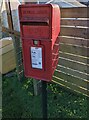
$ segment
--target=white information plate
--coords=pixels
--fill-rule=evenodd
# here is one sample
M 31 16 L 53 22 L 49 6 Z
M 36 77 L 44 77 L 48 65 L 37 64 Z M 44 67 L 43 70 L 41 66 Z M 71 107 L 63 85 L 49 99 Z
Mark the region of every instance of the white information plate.
M 31 47 L 31 58 L 32 64 L 32 68 L 42 69 L 42 48 L 38 47 Z

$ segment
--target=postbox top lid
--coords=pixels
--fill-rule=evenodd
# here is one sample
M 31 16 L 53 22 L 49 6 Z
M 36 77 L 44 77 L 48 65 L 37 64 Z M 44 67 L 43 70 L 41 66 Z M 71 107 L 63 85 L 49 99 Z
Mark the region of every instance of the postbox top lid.
M 47 4 L 32 4 L 28 3 L 30 4 L 22 4 L 18 6 L 21 7 L 50 7 L 54 8 L 55 7 L 60 7 L 56 4 L 51 4 L 53 3 Z

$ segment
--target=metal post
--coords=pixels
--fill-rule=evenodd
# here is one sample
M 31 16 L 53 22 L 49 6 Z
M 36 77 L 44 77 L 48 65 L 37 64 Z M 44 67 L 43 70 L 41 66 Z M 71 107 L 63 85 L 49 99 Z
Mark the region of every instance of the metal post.
M 47 82 L 46 81 L 42 81 L 42 110 L 43 118 L 44 120 L 47 119 Z

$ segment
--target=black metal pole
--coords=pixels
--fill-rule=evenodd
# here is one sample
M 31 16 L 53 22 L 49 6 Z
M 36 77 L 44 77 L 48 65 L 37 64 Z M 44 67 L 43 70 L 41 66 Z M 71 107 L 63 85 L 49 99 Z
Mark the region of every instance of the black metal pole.
M 47 119 L 47 82 L 46 81 L 42 81 L 42 110 L 43 118 L 44 120 Z

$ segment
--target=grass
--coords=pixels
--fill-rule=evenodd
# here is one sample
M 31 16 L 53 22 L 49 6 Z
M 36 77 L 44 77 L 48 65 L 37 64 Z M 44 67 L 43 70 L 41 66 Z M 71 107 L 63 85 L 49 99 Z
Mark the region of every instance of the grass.
M 33 91 L 33 83 L 32 79 L 28 79 L 22 82 L 19 82 L 17 79 L 16 75 L 9 77 L 4 76 L 3 79 L 3 97 L 3 104 L 2 102 L 3 108 L 2 106 L 3 113 L 2 111 L 3 118 L 10 118 L 8 119 L 17 118 L 42 118 L 41 105 L 41 96 L 42 95 L 34 96 Z M 67 91 L 62 88 L 58 85 L 53 83 L 49 83 L 51 84 L 48 84 L 48 89 L 47 87 L 48 95 L 48 118 L 66 118 L 69 120 L 69 118 L 76 118 L 76 120 L 79 120 L 79 118 L 87 118 L 87 97 L 84 96 L 76 93 L 77 94 L 72 93 L 72 92 L 67 90 Z

